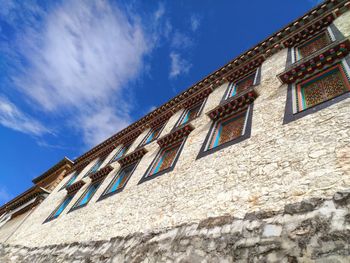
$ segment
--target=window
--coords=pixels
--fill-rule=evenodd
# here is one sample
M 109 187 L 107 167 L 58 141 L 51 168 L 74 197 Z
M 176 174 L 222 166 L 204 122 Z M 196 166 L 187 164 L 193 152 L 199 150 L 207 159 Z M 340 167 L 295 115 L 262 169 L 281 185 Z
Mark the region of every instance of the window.
M 76 170 L 71 176 L 71 178 L 66 182 L 67 183 L 63 185 L 61 189 L 63 189 L 69 186 L 73 183 L 74 183 L 74 182 L 78 176 L 78 172 Z
M 103 198 L 111 195 L 112 194 L 122 191 L 126 184 L 129 179 L 136 168 L 138 162 L 135 162 L 122 168 L 121 169 L 111 182 L 103 194 L 101 198 Z
M 93 183 L 88 187 L 88 188 L 78 200 L 74 205 L 71 210 L 71 211 L 82 207 L 86 206 L 93 196 L 97 190 L 101 183 L 101 181 L 97 181 L 99 182 Z
M 219 113 L 217 116 L 219 117 L 214 117 L 212 125 L 199 153 L 197 159 L 201 158 L 214 152 L 220 150 L 224 148 L 240 142 L 250 137 L 251 133 L 251 126 L 253 110 L 253 103 L 245 106 L 241 109 L 232 113 L 228 113 L 228 114 L 221 117 Z M 218 112 L 219 112 L 226 107 L 222 107 Z
M 99 169 L 102 164 L 104 160 L 103 158 L 101 159 L 100 157 L 96 162 L 91 168 L 84 176 L 85 177 L 86 177 L 91 174 L 95 172 Z
M 287 99 L 283 124 L 286 124 L 290 122 L 322 109 L 349 97 L 350 85 L 349 77 L 350 70 L 345 58 L 343 60 L 311 76 L 301 80 L 299 82 L 288 85 Z
M 231 82 L 229 83 L 227 91 L 224 97 L 224 100 L 228 100 L 227 99 L 241 94 L 245 91 L 253 86 L 258 84 L 260 81 L 260 69 L 255 69 L 254 72 L 244 77 L 236 82 Z
M 73 199 L 73 195 L 69 195 L 65 197 L 65 198 L 62 202 L 54 211 L 45 221 L 46 222 L 47 222 L 56 218 L 61 214 L 71 201 Z
M 185 138 L 171 145 L 160 150 L 158 154 L 147 171 L 144 176 L 140 181 L 139 183 L 143 182 L 161 175 L 171 171 L 174 169 L 177 160 L 179 156 L 185 142 Z
M 110 163 L 116 161 L 122 157 L 124 155 L 131 145 L 131 142 L 130 144 L 124 145 L 121 147 L 113 157 L 110 162 Z
M 140 146 L 145 145 L 151 142 L 157 138 L 160 134 L 165 125 L 166 124 L 163 124 L 161 125 L 151 129 L 147 135 L 146 136 L 142 143 L 141 142 Z
M 175 127 L 181 126 L 186 124 L 187 123 L 188 123 L 200 115 L 200 113 L 204 105 L 205 101 L 206 100 L 203 100 L 193 106 L 185 110 L 181 116 L 176 126 Z
M 315 52 L 330 44 L 332 40 L 329 34 L 328 30 L 314 37 L 297 47 L 296 46 L 295 52 L 296 60 L 299 60 L 310 55 Z
M 341 95 L 350 90 L 349 81 L 343 68 L 340 63 L 316 75 L 301 82 L 296 84 L 295 92 L 296 104 L 296 111 L 299 112 L 312 107 Z

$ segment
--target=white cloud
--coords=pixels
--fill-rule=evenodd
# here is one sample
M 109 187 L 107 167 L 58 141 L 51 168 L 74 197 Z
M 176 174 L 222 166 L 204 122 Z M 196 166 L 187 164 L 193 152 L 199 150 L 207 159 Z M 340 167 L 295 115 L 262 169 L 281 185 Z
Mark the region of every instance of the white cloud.
M 118 7 L 106 1 L 67 1 L 44 15 L 42 10 L 38 11 L 43 20 L 39 26 L 37 21 L 25 21 L 23 31 L 17 40 L 19 55 L 25 60 L 25 64 L 21 68 L 22 74 L 14 78 L 17 87 L 34 102 L 36 106 L 46 114 L 57 116 L 66 114 L 75 128 L 82 132 L 85 143 L 90 146 L 100 142 L 128 124 L 131 120 L 129 113 L 132 106 L 132 93 L 127 84 L 138 77 L 143 68 L 143 59 L 154 47 L 153 35 L 148 37 L 138 17 L 134 14 L 125 15 Z M 164 13 L 164 6 L 160 5 L 155 14 L 155 19 L 160 19 Z
M 201 22 L 199 17 L 195 15 L 192 15 L 190 19 L 191 26 L 191 30 L 194 32 L 198 30 L 197 29 L 199 28 Z
M 158 21 L 164 16 L 165 12 L 165 7 L 163 3 L 159 3 L 158 8 L 155 12 L 154 15 L 155 21 Z
M 175 52 L 171 52 L 170 55 L 171 62 L 171 66 L 169 76 L 170 78 L 174 78 L 180 75 L 180 74 L 184 74 L 188 73 L 192 65 L 186 59 L 182 58 L 180 54 Z
M 21 111 L 12 103 L 6 98 L 0 95 L 0 121 L 1 125 L 20 132 L 27 134 L 39 136 L 47 133 L 51 133 L 45 126 L 33 118 L 29 116 Z
M 171 43 L 171 45 L 173 48 L 180 49 L 185 49 L 189 48 L 193 46 L 193 42 L 191 38 L 187 35 L 178 31 L 176 31 L 173 36 Z
M 0 187 L 0 206 L 1 206 L 6 203 L 12 199 L 12 195 L 8 193 L 7 189 L 3 187 Z

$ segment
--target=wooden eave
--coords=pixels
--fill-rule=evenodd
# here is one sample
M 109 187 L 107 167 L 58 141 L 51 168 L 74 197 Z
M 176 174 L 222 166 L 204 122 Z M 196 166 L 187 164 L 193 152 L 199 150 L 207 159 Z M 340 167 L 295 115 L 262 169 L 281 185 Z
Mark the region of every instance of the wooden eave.
M 4 213 L 15 209 L 21 206 L 26 203 L 30 200 L 40 195 L 45 194 L 49 194 L 50 192 L 43 188 L 35 185 L 26 191 L 10 201 L 2 206 L 1 208 L 0 206 L 0 215 Z
M 89 177 L 91 178 L 92 182 L 100 181 L 101 180 L 105 178 L 113 169 L 114 168 L 110 165 L 108 165 L 95 172 L 90 174 Z
M 278 75 L 278 76 L 282 83 L 289 84 L 294 83 L 299 80 L 305 78 L 305 76 L 312 74 L 316 70 L 323 68 L 327 65 L 332 64 L 337 60 L 341 59 L 350 53 L 350 42 L 347 38 L 345 40 L 334 42 L 320 50 L 305 58 L 289 66 L 287 70 Z
M 85 181 L 81 180 L 80 180 L 76 182 L 67 187 L 66 186 L 67 194 L 69 195 L 74 193 L 78 191 L 85 183 Z
M 72 162 L 69 158 L 65 157 L 64 158 L 48 170 L 44 173 L 37 177 L 32 180 L 33 183 L 36 184 L 45 179 L 53 174 L 58 172 L 64 169 L 69 169 L 73 166 L 74 162 Z
M 143 147 L 141 148 L 140 148 L 131 153 L 126 155 L 118 160 L 118 164 L 119 162 L 121 166 L 125 166 L 134 162 L 142 158 L 147 152 L 147 150 Z
M 178 129 L 175 130 L 169 134 L 168 134 L 157 140 L 157 142 L 161 148 L 163 148 L 181 140 L 190 134 L 193 129 L 194 131 L 194 126 L 189 123 L 189 124 L 182 126 Z
M 250 67 L 259 66 L 265 59 L 291 43 L 298 44 L 298 41 L 302 41 L 303 30 L 315 24 L 315 28 L 329 23 L 329 18 L 333 19 L 349 8 L 349 0 L 327 0 L 296 20 L 289 24 L 285 27 L 272 35 L 218 69 L 209 75 L 169 101 L 121 131 L 111 137 L 76 159 L 75 162 L 79 163 L 92 156 L 94 157 L 98 155 L 100 150 L 111 144 L 117 144 L 124 136 L 138 129 L 144 129 L 151 122 L 162 115 L 170 112 L 174 113 L 178 110 L 189 96 L 200 92 L 209 86 L 215 89 L 230 78 L 234 78 L 245 73 L 243 71 L 249 71 L 249 67 L 244 66 L 252 63 Z M 320 21 L 324 21 L 320 24 L 316 24 Z M 260 60 L 260 63 L 255 62 Z
M 245 109 L 257 98 L 258 94 L 254 88 L 253 86 L 245 91 L 230 98 L 225 101 L 212 110 L 207 113 L 207 114 L 212 120 L 216 120 L 218 119 L 234 113 L 239 112 Z

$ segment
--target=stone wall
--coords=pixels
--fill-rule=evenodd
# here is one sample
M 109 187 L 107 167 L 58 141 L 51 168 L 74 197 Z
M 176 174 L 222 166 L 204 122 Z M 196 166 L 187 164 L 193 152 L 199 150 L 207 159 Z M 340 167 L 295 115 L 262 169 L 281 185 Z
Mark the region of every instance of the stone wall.
M 332 199 L 313 198 L 299 203 L 287 204 L 282 211 L 268 211 L 246 214 L 244 218 L 240 219 L 227 215 L 206 219 L 196 223 L 189 223 L 155 232 L 136 233 L 123 237 L 116 237 L 103 241 L 82 242 L 31 248 L 20 246 L 0 245 L 0 263 L 41 262 L 45 263 L 54 262 L 176 262 L 221 262 L 341 262 L 349 262 L 350 254 L 350 191 L 343 191 L 335 194 Z
M 75 202 L 90 184 L 90 178 L 83 178 L 86 182 L 60 217 L 47 223 L 43 224 L 45 220 L 66 195 L 66 190 L 59 190 L 64 183 L 69 180 L 69 176 L 51 193 L 7 242 L 13 244 L 36 247 L 56 244 L 104 240 L 117 236 L 124 237 L 138 233 L 152 232 L 192 222 L 197 223 L 210 217 L 219 217 L 228 214 L 240 219 L 247 213 L 261 211 L 280 211 L 287 203 L 298 202 L 310 198 L 322 198 L 331 197 L 335 191 L 348 189 L 350 185 L 350 98 L 283 126 L 283 119 L 285 110 L 287 87 L 281 84 L 276 75 L 285 69 L 287 53 L 286 49 L 266 59 L 261 68 L 261 84 L 257 87 L 259 96 L 254 103 L 251 138 L 196 160 L 196 158 L 211 126 L 211 121 L 205 113 L 218 106 L 227 88 L 227 83 L 216 89 L 209 97 L 200 117 L 192 121 L 194 128 L 185 144 L 174 170 L 152 180 L 138 184 L 159 150 L 158 144 L 154 141 L 146 146 L 148 152 L 142 159 L 123 191 L 101 201 L 97 201 L 119 169 L 119 163 L 113 163 L 115 169 L 109 174 L 86 207 L 67 213 Z M 349 35 L 348 12 L 334 22 L 345 35 Z M 181 110 L 172 116 L 161 134 L 169 133 L 181 114 Z M 144 137 L 146 130 L 137 140 L 128 152 L 133 150 Z M 79 180 L 93 164 L 92 162 L 80 175 Z

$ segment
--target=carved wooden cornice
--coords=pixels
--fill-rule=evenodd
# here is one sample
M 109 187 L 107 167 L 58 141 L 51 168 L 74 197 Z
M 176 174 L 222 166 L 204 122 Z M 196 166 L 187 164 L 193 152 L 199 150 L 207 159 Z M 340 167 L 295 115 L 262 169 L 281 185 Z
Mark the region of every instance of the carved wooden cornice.
M 334 14 L 329 14 L 329 15 L 315 22 L 309 26 L 305 28 L 304 28 L 297 33 L 293 34 L 284 41 L 283 43 L 285 47 L 292 47 L 307 40 L 311 37 L 317 34 L 322 31 L 328 26 L 332 23 L 335 18 Z
M 212 110 L 207 113 L 207 114 L 211 119 L 216 120 L 220 118 L 224 117 L 233 113 L 238 112 L 244 109 L 250 105 L 256 99 L 258 95 L 254 88 L 251 88 L 239 94 L 235 95 L 237 96 L 232 97 Z
M 36 184 L 55 173 L 60 172 L 64 169 L 70 170 L 74 163 L 69 159 L 69 158 L 65 157 L 64 158 L 48 170 L 44 173 L 37 177 L 32 180 L 33 183 Z
M 227 81 L 232 82 L 234 82 L 253 72 L 254 70 L 260 66 L 265 59 L 262 55 L 261 57 L 259 57 L 254 60 L 253 60 L 236 70 L 231 73 L 226 77 Z
M 347 38 L 346 40 L 335 42 L 320 50 L 300 61 L 291 65 L 287 70 L 278 75 L 279 79 L 284 83 L 289 84 L 294 83 L 299 80 L 304 78 L 306 76 L 313 73 L 314 71 L 322 68 L 329 64 L 333 64 L 337 60 L 341 59 L 347 55 L 350 51 L 350 42 Z
M 158 139 L 157 143 L 159 144 L 161 148 L 173 144 L 173 143 L 183 139 L 184 138 L 189 135 L 194 128 L 191 124 L 187 124 L 187 125 L 182 126 L 178 129 L 175 130 L 169 134 L 162 137 L 163 138 Z
M 1 207 L 0 208 L 0 215 L 4 213 L 15 209 L 23 205 L 29 201 L 34 198 L 36 198 L 41 195 L 47 194 L 51 193 L 50 192 L 43 188 L 35 185 L 35 186 L 32 187 L 25 192 L 15 198 Z
M 189 96 L 200 92 L 208 87 L 216 88 L 231 78 L 236 78 L 243 75 L 253 67 L 257 67 L 264 60 L 281 49 L 286 47 L 292 43 L 297 44 L 298 40 L 302 41 L 303 32 L 298 37 L 297 35 L 305 29 L 311 27 L 308 32 L 312 32 L 312 25 L 316 23 L 315 28 L 317 28 L 319 21 L 323 21 L 320 25 L 323 23 L 328 23 L 329 16 L 335 17 L 349 8 L 349 0 L 327 0 L 310 11 L 306 14 L 291 23 L 281 30 L 273 34 L 252 48 L 232 60 L 186 90 L 169 101 L 121 131 L 111 137 L 95 147 L 75 160 L 76 164 L 91 156 L 95 156 L 98 151 L 110 144 L 116 144 L 131 132 L 146 127 L 151 122 L 162 115 L 170 112 L 174 113 L 178 110 Z
M 151 122 L 149 123 L 151 124 L 147 125 L 147 128 L 154 128 L 164 124 L 173 114 L 172 112 L 166 112 L 168 113 L 164 114 L 158 118 Z
M 110 165 L 108 165 L 95 172 L 90 174 L 89 177 L 91 178 L 92 182 L 95 182 L 101 180 L 107 176 L 113 169 L 114 168 Z
M 85 183 L 83 180 L 80 180 L 76 182 L 67 187 L 66 186 L 67 194 L 69 195 L 77 192 Z
M 127 155 L 119 159 L 118 162 L 119 162 L 121 166 L 125 166 L 134 162 L 142 158 L 147 152 L 147 150 L 143 147 L 142 147 Z
M 195 94 L 187 99 L 185 101 L 182 105 L 183 108 L 188 108 L 194 105 L 200 101 L 202 101 L 207 97 L 208 97 L 211 92 L 213 91 L 213 87 L 207 87 L 207 88 L 202 91 L 202 92 Z

